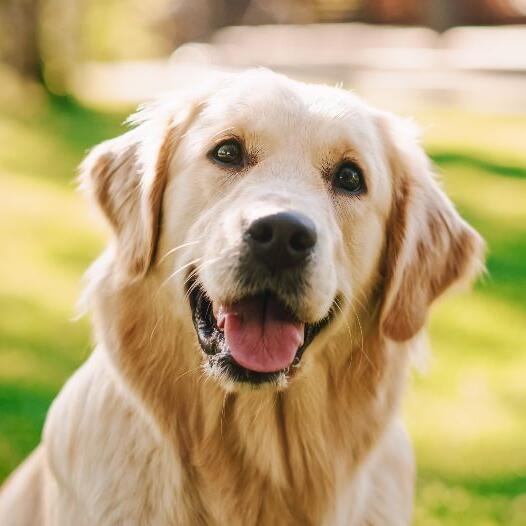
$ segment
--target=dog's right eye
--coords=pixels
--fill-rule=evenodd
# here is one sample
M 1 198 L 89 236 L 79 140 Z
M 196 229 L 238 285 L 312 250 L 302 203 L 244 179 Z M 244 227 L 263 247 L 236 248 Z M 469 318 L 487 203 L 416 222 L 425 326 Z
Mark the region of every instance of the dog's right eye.
M 358 164 L 352 161 L 348 161 L 341 164 L 333 176 L 333 185 L 338 188 L 352 195 L 358 195 L 365 192 L 365 184 L 362 170 Z
M 217 145 L 211 153 L 211 157 L 217 162 L 224 165 L 239 166 L 243 164 L 244 157 L 242 145 L 236 140 L 230 139 Z

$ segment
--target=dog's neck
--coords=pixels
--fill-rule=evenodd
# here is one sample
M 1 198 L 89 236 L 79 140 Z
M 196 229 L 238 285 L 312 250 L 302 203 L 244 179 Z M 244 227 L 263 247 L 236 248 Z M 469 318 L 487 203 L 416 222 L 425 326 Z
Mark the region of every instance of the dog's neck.
M 126 381 L 145 403 L 167 437 L 173 442 L 192 493 L 184 497 L 195 502 L 191 508 L 201 511 L 205 523 L 235 523 L 235 516 L 260 516 L 262 524 L 317 524 L 335 500 L 335 487 L 350 482 L 359 465 L 380 437 L 399 400 L 400 376 L 405 374 L 407 355 L 404 348 L 393 349 L 382 340 L 374 329 L 368 329 L 354 346 L 345 330 L 333 335 L 312 360 L 306 356 L 298 375 L 283 392 L 268 388 L 228 392 L 214 379 L 205 377 L 200 364 L 201 357 L 192 328 L 179 323 L 156 305 L 144 286 L 137 285 L 110 292 L 104 286 L 99 290 L 95 315 L 99 337 L 105 337 L 104 345 L 111 353 Z

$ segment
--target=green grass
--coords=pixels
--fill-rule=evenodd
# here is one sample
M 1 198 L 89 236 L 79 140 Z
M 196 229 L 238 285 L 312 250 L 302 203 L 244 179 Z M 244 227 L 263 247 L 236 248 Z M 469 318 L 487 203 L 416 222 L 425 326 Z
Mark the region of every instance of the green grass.
M 467 114 L 449 111 L 431 112 L 418 116 L 426 129 L 426 146 L 442 175 L 445 187 L 464 216 L 482 233 L 488 244 L 488 275 L 476 285 L 474 292 L 444 299 L 435 309 L 431 321 L 432 354 L 427 375 L 415 375 L 406 404 L 406 416 L 415 445 L 419 468 L 419 477 L 415 523 L 423 525 L 526 525 L 526 322 L 526 154 L 524 147 L 526 118 Z
M 103 139 L 121 132 L 122 116 L 101 114 L 83 109 L 68 101 L 51 100 L 28 103 L 28 107 L 4 112 L 0 120 L 0 238 L 2 249 L 0 261 L 0 399 L 0 481 L 4 478 L 38 442 L 47 408 L 65 380 L 90 352 L 90 335 L 87 321 L 72 323 L 75 303 L 80 291 L 80 276 L 102 246 L 103 237 L 100 225 L 75 189 L 74 178 L 76 166 L 88 148 Z
M 445 299 L 433 312 L 431 327 L 432 356 L 427 374 L 414 373 L 404 411 L 417 452 L 419 475 L 415 524 L 422 525 L 526 525 L 526 250 L 526 151 L 523 146 L 526 118 L 467 114 L 450 110 L 429 110 L 416 116 L 425 131 L 426 146 L 443 175 L 445 187 L 467 219 L 482 233 L 489 243 L 488 276 L 470 293 Z M 47 408 L 64 381 L 91 351 L 88 322 L 71 322 L 82 273 L 103 245 L 103 230 L 73 186 L 75 168 L 88 146 L 120 132 L 123 115 L 102 114 L 82 108 L 71 102 L 44 101 L 5 113 L 0 119 L 0 241 L 3 250 L 0 268 L 0 481 L 4 478 L 37 443 Z

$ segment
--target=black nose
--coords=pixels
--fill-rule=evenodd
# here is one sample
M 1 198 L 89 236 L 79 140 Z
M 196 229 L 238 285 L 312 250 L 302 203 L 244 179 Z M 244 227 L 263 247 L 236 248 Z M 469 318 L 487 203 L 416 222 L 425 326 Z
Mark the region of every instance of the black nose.
M 273 270 L 281 270 L 295 266 L 305 261 L 312 250 L 317 240 L 317 235 L 314 223 L 308 217 L 296 212 L 282 212 L 260 218 L 254 221 L 247 230 L 244 237 L 254 257 L 259 261 Z

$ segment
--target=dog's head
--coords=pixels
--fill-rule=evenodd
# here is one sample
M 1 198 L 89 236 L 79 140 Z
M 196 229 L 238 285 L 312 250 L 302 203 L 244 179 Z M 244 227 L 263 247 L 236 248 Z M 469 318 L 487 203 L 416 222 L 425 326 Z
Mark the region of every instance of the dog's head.
M 188 351 L 199 355 L 209 373 L 229 382 L 272 383 L 283 387 L 305 360 L 314 360 L 323 349 L 319 342 L 342 331 L 355 330 L 356 313 L 362 314 L 368 329 L 394 341 L 409 340 L 422 329 L 430 304 L 452 284 L 475 275 L 481 267 L 482 240 L 460 217 L 433 178 L 426 157 L 402 120 L 375 110 L 344 90 L 301 84 L 272 73 L 260 70 L 227 77 L 215 84 L 178 97 L 175 102 L 155 104 L 140 114 L 133 131 L 95 147 L 83 165 L 82 176 L 115 232 L 110 271 L 123 283 L 147 279 L 158 288 L 165 308 L 182 324 L 193 324 L 196 345 Z

